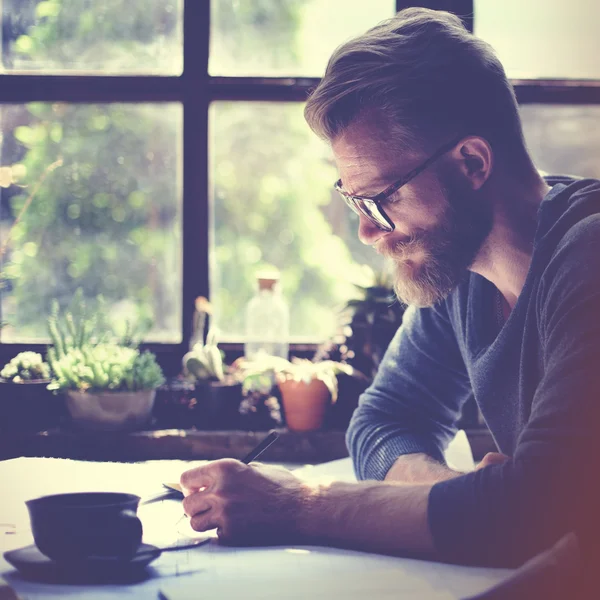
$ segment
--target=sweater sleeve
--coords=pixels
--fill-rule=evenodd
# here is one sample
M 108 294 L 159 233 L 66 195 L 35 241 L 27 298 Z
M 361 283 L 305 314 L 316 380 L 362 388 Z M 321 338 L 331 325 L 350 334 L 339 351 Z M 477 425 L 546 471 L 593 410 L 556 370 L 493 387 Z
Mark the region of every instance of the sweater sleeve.
M 414 453 L 425 453 L 444 463 L 443 451 L 456 432 L 456 425 L 462 405 L 470 393 L 470 386 L 465 367 L 444 302 L 434 308 L 418 309 L 411 307 L 405 312 L 402 324 L 387 350 L 373 383 L 362 395 L 347 432 L 346 439 L 358 479 L 382 480 L 391 466 L 400 455 Z
M 506 463 L 486 468 L 433 486 L 429 496 L 429 523 L 437 550 L 445 560 L 495 566 L 516 566 L 553 544 L 568 532 L 576 532 L 585 554 L 598 547 L 600 496 L 600 481 L 597 471 L 600 454 L 600 265 L 600 216 L 589 217 L 574 227 L 557 248 L 542 275 L 537 301 L 538 333 L 542 350 L 541 380 L 534 393 L 529 419 L 517 442 L 514 456 Z

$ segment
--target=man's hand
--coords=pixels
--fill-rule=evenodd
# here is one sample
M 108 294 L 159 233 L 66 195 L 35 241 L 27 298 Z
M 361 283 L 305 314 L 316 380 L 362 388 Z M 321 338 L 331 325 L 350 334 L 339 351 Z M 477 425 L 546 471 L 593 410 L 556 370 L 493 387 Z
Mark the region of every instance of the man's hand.
M 476 466 L 476 470 L 484 468 L 488 466 L 503 464 L 505 462 L 510 459 L 510 457 L 501 453 L 491 452 L 486 454 L 479 464 Z
M 189 516 L 192 528 L 200 532 L 216 528 L 219 538 L 225 542 L 254 543 L 300 542 L 300 527 L 298 521 L 304 499 L 310 492 L 309 487 L 286 469 L 255 463 L 247 465 L 232 459 L 224 459 L 207 463 L 182 473 L 181 484 L 185 497 L 183 503 L 185 513 Z
M 419 453 L 400 456 L 394 463 L 385 476 L 385 482 L 413 483 L 411 484 L 427 483 L 432 484 L 462 475 L 463 473 L 451 469 L 446 466 L 441 464 L 426 454 Z
M 233 459 L 224 459 L 205 464 L 185 472 L 181 475 L 181 486 L 185 496 L 183 503 L 185 513 L 191 517 L 191 526 L 199 532 L 216 528 L 219 538 L 227 543 L 246 544 L 287 543 L 315 543 L 388 553 L 414 553 L 431 556 L 434 551 L 427 515 L 428 496 L 432 485 L 401 485 L 382 482 L 333 483 L 310 486 L 285 469 L 254 463 L 247 465 Z

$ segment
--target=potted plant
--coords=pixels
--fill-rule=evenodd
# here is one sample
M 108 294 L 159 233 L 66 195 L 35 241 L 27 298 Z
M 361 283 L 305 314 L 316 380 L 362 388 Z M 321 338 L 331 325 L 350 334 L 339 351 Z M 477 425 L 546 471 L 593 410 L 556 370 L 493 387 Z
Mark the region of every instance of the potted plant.
M 48 388 L 64 394 L 67 408 L 74 424 L 87 429 L 104 430 L 133 430 L 144 426 L 151 418 L 156 389 L 165 381 L 154 354 L 147 352 L 140 352 L 128 325 L 125 333 L 119 341 L 111 331 L 102 331 L 104 320 L 103 302 L 101 296 L 99 311 L 87 317 L 82 290 L 78 289 L 75 298 L 75 311 L 60 315 L 57 301 L 53 303 L 52 313 L 48 321 L 48 330 L 54 346 L 48 350 L 48 357 L 54 377 Z
M 206 298 L 201 297 L 196 300 L 193 331 L 191 340 L 192 348 L 182 359 L 184 377 L 193 382 L 196 387 L 196 402 L 190 406 L 192 413 L 190 423 L 201 429 L 239 429 L 242 425 L 239 409 L 242 398 L 242 384 L 223 362 L 223 354 L 218 347 L 217 331 L 215 327 L 210 328 L 204 341 L 204 328 L 207 314 L 211 312 L 210 305 Z
M 244 389 L 257 390 L 265 396 L 269 395 L 267 389 L 271 383 L 279 390 L 286 424 L 289 429 L 295 431 L 309 431 L 323 428 L 330 410 L 337 403 L 339 392 L 339 377 L 346 376 L 366 381 L 366 377 L 350 365 L 335 361 L 327 360 L 318 362 L 293 357 L 291 361 L 279 357 L 263 356 L 262 358 L 253 360 L 238 359 L 234 364 L 242 373 Z
M 355 370 L 349 365 L 334 361 L 311 362 L 310 360 L 294 358 L 288 365 L 278 371 L 277 380 L 281 396 L 285 419 L 288 429 L 295 431 L 311 431 L 323 428 L 329 407 L 335 404 L 338 398 L 338 374 L 354 375 Z
M 49 364 L 44 361 L 42 355 L 38 353 L 26 351 L 18 354 L 0 371 L 0 428 L 7 431 L 12 430 L 41 431 L 58 425 L 62 414 L 62 408 L 53 395 L 47 388 L 51 380 L 51 372 Z

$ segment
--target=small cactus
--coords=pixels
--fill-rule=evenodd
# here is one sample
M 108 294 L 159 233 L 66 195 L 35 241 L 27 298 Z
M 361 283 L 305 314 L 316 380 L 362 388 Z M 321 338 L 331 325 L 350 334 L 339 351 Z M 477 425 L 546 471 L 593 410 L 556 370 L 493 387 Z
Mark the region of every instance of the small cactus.
M 214 328 L 208 333 L 205 345 L 200 342 L 195 344 L 190 352 L 183 357 L 183 367 L 185 375 L 196 380 L 213 380 L 223 381 L 225 377 L 223 362 L 223 357 L 217 345 L 216 334 Z
M 49 380 L 51 376 L 51 372 L 49 364 L 44 362 L 41 354 L 33 352 L 27 351 L 20 353 L 9 362 L 0 372 L 0 378 L 6 381 L 11 381 L 17 383 L 21 383 L 29 381 Z

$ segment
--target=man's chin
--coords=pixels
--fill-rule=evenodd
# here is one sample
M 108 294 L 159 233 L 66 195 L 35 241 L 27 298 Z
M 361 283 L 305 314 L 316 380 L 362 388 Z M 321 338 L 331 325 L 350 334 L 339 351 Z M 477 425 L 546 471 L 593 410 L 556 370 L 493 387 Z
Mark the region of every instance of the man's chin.
M 404 304 L 423 308 L 433 306 L 447 297 L 455 286 L 448 281 L 443 284 L 439 282 L 434 283 L 428 278 L 417 272 L 417 267 L 415 264 L 397 263 L 394 290 L 399 301 Z

